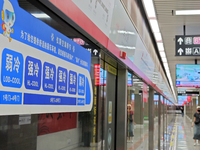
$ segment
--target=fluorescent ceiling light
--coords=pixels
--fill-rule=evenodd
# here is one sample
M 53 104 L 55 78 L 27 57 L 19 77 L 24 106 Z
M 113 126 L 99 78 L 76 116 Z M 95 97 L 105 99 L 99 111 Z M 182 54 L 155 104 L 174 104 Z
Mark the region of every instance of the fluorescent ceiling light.
M 169 67 L 167 66 L 165 66 L 165 70 L 169 70 Z
M 159 51 L 164 51 L 164 48 L 163 43 L 157 43 L 157 44 Z
M 133 79 L 133 81 L 139 81 L 139 79 Z
M 175 13 L 177 15 L 200 15 L 200 10 L 176 10 Z
M 150 20 L 151 27 L 154 33 L 156 33 L 160 32 L 157 20 L 155 19 L 150 19 L 149 22 Z
M 166 70 L 167 77 L 169 78 L 170 77 L 170 73 L 169 70 Z
M 167 62 L 167 59 L 163 57 L 162 60 L 164 63 Z
M 133 82 L 139 84 L 140 83 L 144 84 L 142 83 L 144 82 Z
M 168 67 L 168 63 L 163 63 L 163 65 Z
M 155 10 L 154 5 L 152 0 L 143 0 L 143 3 L 145 7 L 147 14 L 149 18 L 152 17 L 156 17 L 155 12 Z
M 135 47 L 125 46 L 116 44 L 116 45 L 118 48 L 131 49 L 135 49 Z
M 156 39 L 156 41 L 161 41 L 162 40 L 161 33 L 159 31 L 158 33 L 154 33 L 154 35 Z
M 39 14 L 31 14 L 37 18 L 49 18 L 51 17 L 46 14 L 43 13 Z
M 125 34 L 135 35 L 135 33 L 130 31 L 118 30 L 117 31 L 118 33 Z
M 164 51 L 161 51 L 160 54 L 161 57 L 165 57 L 166 59 L 166 55 Z

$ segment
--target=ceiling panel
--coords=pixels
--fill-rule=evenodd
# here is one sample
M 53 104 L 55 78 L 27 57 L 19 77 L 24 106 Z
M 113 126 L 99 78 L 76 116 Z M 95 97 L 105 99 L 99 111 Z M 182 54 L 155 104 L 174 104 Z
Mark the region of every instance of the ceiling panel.
M 183 10 L 200 9 L 200 0 L 154 0 L 154 4 L 156 12 L 158 22 L 162 36 L 165 49 L 166 55 L 168 62 L 173 83 L 175 90 L 175 75 L 176 77 L 175 70 L 175 65 L 178 64 L 194 64 L 195 60 L 195 59 L 199 60 L 198 64 L 200 64 L 200 57 L 195 57 L 191 56 L 185 57 L 175 57 L 175 35 L 183 35 L 183 26 L 185 25 L 186 31 L 185 29 L 185 34 L 188 35 L 200 35 L 200 15 L 186 16 L 176 16 L 175 14 L 175 10 Z

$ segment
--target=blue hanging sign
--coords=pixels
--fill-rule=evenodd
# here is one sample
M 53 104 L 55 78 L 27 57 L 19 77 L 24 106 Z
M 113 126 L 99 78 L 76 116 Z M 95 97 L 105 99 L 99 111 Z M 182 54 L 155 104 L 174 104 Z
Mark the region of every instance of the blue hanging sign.
M 90 111 L 92 107 L 93 99 L 93 92 L 90 74 L 91 58 L 91 53 L 65 36 L 19 7 L 18 1 L 14 0 L 0 0 L 1 17 L 0 22 L 1 26 L 0 31 L 0 55 L 1 59 L 0 64 L 1 77 L 0 90 L 0 109 L 0 115 L 36 113 L 61 112 L 67 112 Z M 6 109 L 6 107 L 11 108 L 15 109 Z

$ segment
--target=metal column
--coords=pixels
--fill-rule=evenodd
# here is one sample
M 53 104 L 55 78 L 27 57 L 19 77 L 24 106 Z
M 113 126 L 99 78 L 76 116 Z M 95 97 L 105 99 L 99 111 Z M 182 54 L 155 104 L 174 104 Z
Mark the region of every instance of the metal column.
M 158 150 L 162 149 L 161 148 L 160 145 L 161 147 L 160 139 L 161 141 L 161 95 L 159 95 L 158 108 Z
M 192 118 L 193 118 L 193 114 L 196 112 L 196 107 L 198 106 L 196 105 L 196 97 L 191 100 L 193 101 Z M 193 120 L 193 119 L 192 120 Z
M 149 150 L 154 150 L 154 89 L 151 87 L 149 87 L 149 97 L 148 101 L 149 105 Z
M 127 144 L 126 140 L 127 136 L 127 99 L 127 70 L 125 69 L 119 69 L 118 72 L 118 76 L 117 83 L 118 81 L 117 88 L 117 99 L 116 120 L 116 150 L 126 150 L 127 148 Z
M 163 98 L 163 104 L 162 105 L 163 109 L 162 114 L 163 112 L 163 118 L 162 116 L 163 120 L 163 150 L 165 150 L 165 145 L 164 147 L 165 143 L 165 137 L 164 139 L 165 131 L 165 98 Z

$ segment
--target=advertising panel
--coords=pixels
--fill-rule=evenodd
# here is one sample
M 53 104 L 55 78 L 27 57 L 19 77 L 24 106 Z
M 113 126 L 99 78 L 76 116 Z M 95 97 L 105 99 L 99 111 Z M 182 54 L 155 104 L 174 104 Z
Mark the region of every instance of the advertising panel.
M 148 95 L 147 84 L 143 83 L 143 102 L 146 103 L 148 102 Z
M 159 101 L 159 95 L 154 95 L 154 101 Z
M 132 74 L 128 72 L 127 79 L 127 86 L 133 86 L 133 79 Z
M 17 0 L 5 0 L 0 2 L 0 7 L 2 10 L 2 17 L 0 21 L 1 26 L 0 37 L 1 44 L 0 47 L 0 55 L 1 59 L 0 64 L 1 79 L 0 86 L 0 115 L 36 113 L 63 112 L 90 111 L 92 106 L 93 94 L 91 79 L 90 74 L 91 56 L 90 52 L 80 46 L 62 34 L 47 25 L 19 7 Z
M 43 114 L 39 114 L 38 119 L 38 136 L 41 135 L 50 134 L 48 133 L 53 133 L 65 130 L 73 129 L 77 127 L 77 113 L 75 112 L 73 113 L 53 113 Z
M 187 96 L 178 96 L 178 105 L 182 105 L 183 103 L 187 101 Z
M 176 65 L 176 86 L 179 87 L 200 87 L 200 65 L 186 65 L 178 64 L 180 65 Z

